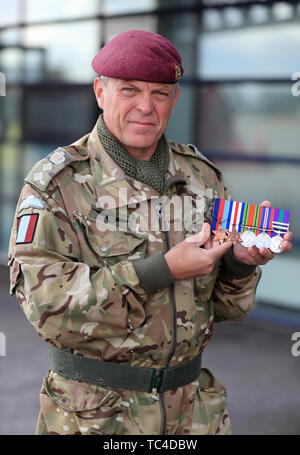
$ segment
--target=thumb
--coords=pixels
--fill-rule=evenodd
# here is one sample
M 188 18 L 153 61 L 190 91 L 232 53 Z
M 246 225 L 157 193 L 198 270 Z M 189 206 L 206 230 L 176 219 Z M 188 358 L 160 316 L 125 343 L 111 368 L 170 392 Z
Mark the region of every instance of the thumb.
M 272 205 L 270 201 L 264 201 L 259 205 L 261 206 L 270 208 L 271 206 L 272 208 Z
M 227 241 L 219 245 L 213 246 L 213 248 L 209 249 L 208 252 L 209 256 L 215 261 L 224 255 L 232 246 L 232 241 L 228 240 Z
M 195 246 L 201 246 L 205 244 L 210 238 L 211 233 L 210 231 L 210 227 L 209 223 L 204 223 L 200 232 L 194 235 L 192 235 L 186 238 L 185 241 L 186 242 L 194 243 Z

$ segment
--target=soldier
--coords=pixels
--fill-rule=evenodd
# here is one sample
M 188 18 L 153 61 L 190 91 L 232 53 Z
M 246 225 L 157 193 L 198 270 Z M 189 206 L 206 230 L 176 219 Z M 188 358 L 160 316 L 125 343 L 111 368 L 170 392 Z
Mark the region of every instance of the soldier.
M 226 401 L 226 391 L 209 370 L 201 367 L 201 354 L 212 334 L 214 321 L 241 320 L 251 311 L 261 271 L 258 266 L 267 263 L 274 255 L 268 248 L 245 248 L 230 241 L 221 244 L 210 239 L 210 224 L 215 197 L 230 198 L 219 170 L 193 147 L 167 141 L 164 132 L 180 94 L 177 82 L 183 74 L 180 56 L 172 44 L 159 34 L 136 30 L 120 34 L 102 48 L 93 61 L 93 68 L 99 76 L 94 80 L 94 90 L 99 107 L 104 110 L 92 132 L 67 147 L 60 147 L 36 164 L 26 178 L 17 207 L 9 248 L 9 263 L 11 270 L 10 294 L 15 294 L 25 314 L 40 336 L 50 345 L 49 370 L 43 382 L 40 397 L 40 412 L 36 434 L 162 435 L 230 434 L 231 430 Z M 288 232 L 282 245 L 284 251 L 290 250 L 292 234 Z M 191 202 L 189 214 L 180 212 L 186 200 Z M 178 230 L 178 222 L 190 217 L 189 221 Z

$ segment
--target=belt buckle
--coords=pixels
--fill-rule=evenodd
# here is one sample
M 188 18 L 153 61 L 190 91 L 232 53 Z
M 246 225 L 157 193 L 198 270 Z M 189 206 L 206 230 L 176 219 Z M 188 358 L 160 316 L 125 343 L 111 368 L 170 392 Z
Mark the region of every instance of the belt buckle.
M 159 393 L 161 391 L 160 388 L 162 384 L 163 376 L 163 372 L 165 369 L 164 367 L 157 375 L 157 370 L 153 368 L 153 374 L 152 376 L 150 388 L 150 392 L 152 392 L 152 391 L 155 387 Z

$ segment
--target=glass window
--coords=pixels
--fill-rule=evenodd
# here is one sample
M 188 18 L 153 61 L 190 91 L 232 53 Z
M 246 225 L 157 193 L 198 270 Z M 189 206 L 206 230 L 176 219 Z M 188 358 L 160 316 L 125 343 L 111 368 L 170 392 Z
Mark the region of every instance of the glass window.
M 5 1 L 4 3 L 2 0 L 0 19 L 0 26 L 4 26 L 16 23 L 20 21 L 19 10 L 20 4 L 22 0 L 9 0 L 9 2 Z
M 235 27 L 243 25 L 244 18 L 242 9 L 234 8 L 226 8 L 224 11 L 224 22 L 227 27 Z
M 203 26 L 208 30 L 212 30 L 216 29 L 221 28 L 223 19 L 222 20 L 222 15 L 221 11 L 209 9 L 203 12 L 203 16 L 202 18 L 203 22 Z
M 1 180 L 0 185 L 1 197 L 8 198 L 11 200 L 13 200 L 18 197 L 19 192 L 23 183 L 24 178 L 22 164 L 25 158 L 23 147 L 12 142 L 5 142 L 0 146 L 1 166 Z
M 247 78 L 254 77 L 285 77 L 289 79 L 294 72 L 297 71 L 298 65 L 297 56 L 299 52 L 300 42 L 299 24 L 295 24 L 283 25 L 253 27 L 235 30 L 219 31 L 216 33 L 205 33 L 199 37 L 198 65 L 197 74 L 204 78 L 220 79 L 234 77 L 243 77 Z
M 131 30 L 136 29 L 150 31 L 156 31 L 157 27 L 157 17 L 150 15 L 145 15 L 143 16 L 135 16 L 120 18 L 114 18 L 106 20 L 105 25 L 105 42 L 109 41 L 113 38 L 120 33 Z
M 214 151 L 237 154 L 254 154 L 262 157 L 266 156 L 289 157 L 299 157 L 300 129 L 300 104 L 299 97 L 292 95 L 293 82 L 289 84 L 213 84 L 199 90 L 199 126 L 196 130 L 198 135 L 197 142 L 203 151 Z
M 169 122 L 166 132 L 167 137 L 169 140 L 176 141 L 187 144 L 192 142 L 194 122 L 193 111 L 194 103 L 196 98 L 195 95 L 195 88 L 186 85 L 181 88 L 181 93 L 178 102 Z
M 0 205 L 0 211 L 2 219 L 6 222 L 1 224 L 0 237 L 0 259 L 3 264 L 7 264 L 7 257 L 9 241 L 15 213 L 16 207 L 16 201 L 6 201 Z
M 274 19 L 279 21 L 283 20 L 287 20 L 292 18 L 293 14 L 293 5 L 283 2 L 277 4 L 274 4 L 272 11 Z
M 109 14 L 128 13 L 140 11 L 147 11 L 151 10 L 157 6 L 157 0 L 143 0 L 142 2 L 139 0 L 130 0 L 130 2 L 127 0 L 113 0 L 115 1 L 108 0 L 104 0 L 103 9 L 105 14 Z
M 44 73 L 41 80 L 62 80 L 76 82 L 80 82 L 91 81 L 95 74 L 91 67 L 91 63 L 92 59 L 98 50 L 100 44 L 99 23 L 94 21 L 75 22 L 77 23 L 37 26 L 28 27 L 24 29 L 24 45 L 28 47 L 37 47 L 44 51 L 42 57 L 43 61 Z
M 300 288 L 299 274 L 300 262 L 300 248 L 295 248 L 287 254 L 289 255 L 277 254 L 273 260 L 268 265 L 263 267 L 263 271 L 261 280 L 257 289 L 256 301 L 267 304 L 275 305 L 279 307 L 287 307 L 291 309 L 299 310 L 300 308 L 299 302 Z
M 20 40 L 21 33 L 21 29 L 19 28 L 9 28 L 9 29 L 1 31 L 0 34 L 0 39 L 1 45 L 5 46 L 6 45 L 15 45 L 19 44 Z
M 45 70 L 44 66 L 46 57 L 45 53 L 46 53 L 45 49 L 27 49 L 24 53 L 24 69 L 25 67 L 24 74 L 25 82 L 28 83 L 40 82 L 43 78 Z
M 13 142 L 17 142 L 21 137 L 21 97 L 22 93 L 20 87 L 7 87 L 6 96 L 1 98 L 0 109 L 0 140 L 3 141 L 4 139 L 9 140 Z
M 47 144 L 29 143 L 25 143 L 23 153 L 24 153 L 22 174 L 24 178 L 36 163 L 45 157 L 50 153 L 57 148 L 58 144 Z
M 16 83 L 21 83 L 23 80 L 24 68 L 23 63 L 24 65 L 23 58 L 23 52 L 20 48 L 16 47 L 7 48 L 0 51 L 0 71 L 5 74 L 7 84 Z
M 62 19 L 66 18 L 67 19 L 92 16 L 100 12 L 99 7 L 100 3 L 99 0 L 59 0 L 26 0 L 25 19 L 28 22 L 48 20 Z
M 270 19 L 270 9 L 265 6 L 261 5 L 254 5 L 249 9 L 248 14 L 249 19 L 252 24 L 260 24 L 265 22 Z
M 225 3 L 224 0 L 203 0 L 203 4 L 208 6 L 212 6 L 220 4 L 222 4 L 226 3 L 226 4 L 230 3 L 233 5 L 242 1 L 240 0 L 227 0 Z M 245 4 L 250 3 L 253 1 L 251 0 L 242 0 Z M 264 1 L 266 0 L 261 0 Z
M 24 96 L 24 107 L 25 115 L 23 120 L 24 126 L 24 138 L 25 142 L 45 144 L 56 144 L 54 147 L 66 145 L 73 142 L 89 132 L 94 126 L 100 111 L 94 95 L 92 84 L 75 86 L 73 85 L 55 85 L 51 84 L 47 85 L 44 84 L 40 86 L 26 86 Z

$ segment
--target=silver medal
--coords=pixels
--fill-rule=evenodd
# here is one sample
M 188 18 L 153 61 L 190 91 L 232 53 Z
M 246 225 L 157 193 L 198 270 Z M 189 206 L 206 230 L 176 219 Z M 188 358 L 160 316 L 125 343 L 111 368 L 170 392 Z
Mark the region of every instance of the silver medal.
M 240 238 L 242 241 L 241 245 L 248 248 L 254 246 L 256 242 L 256 235 L 252 232 L 248 230 L 246 231 L 245 231 L 241 234 Z
M 275 253 L 280 253 L 282 252 L 281 247 L 280 249 L 283 240 L 281 236 L 280 235 L 274 236 L 276 237 L 271 238 L 270 250 Z
M 257 248 L 261 248 L 263 247 L 270 248 L 271 241 L 271 237 L 266 233 L 264 232 L 260 234 L 256 237 L 256 241 L 255 244 Z

